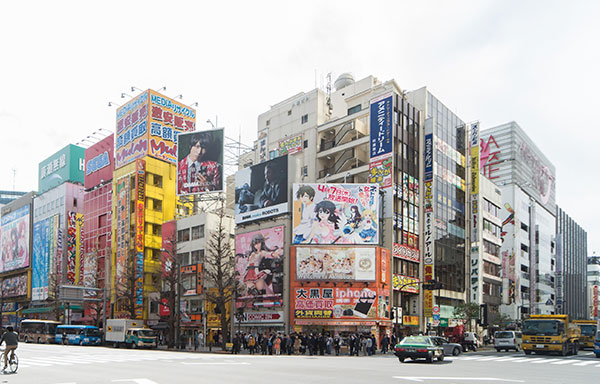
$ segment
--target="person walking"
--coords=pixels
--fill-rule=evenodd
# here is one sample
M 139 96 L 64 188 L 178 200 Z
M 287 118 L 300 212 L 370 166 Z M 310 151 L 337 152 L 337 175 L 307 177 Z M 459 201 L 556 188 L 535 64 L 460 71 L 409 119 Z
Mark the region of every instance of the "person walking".
M 338 335 L 336 335 L 333 340 L 333 343 L 336 356 L 339 356 L 340 352 L 340 347 L 341 341 Z

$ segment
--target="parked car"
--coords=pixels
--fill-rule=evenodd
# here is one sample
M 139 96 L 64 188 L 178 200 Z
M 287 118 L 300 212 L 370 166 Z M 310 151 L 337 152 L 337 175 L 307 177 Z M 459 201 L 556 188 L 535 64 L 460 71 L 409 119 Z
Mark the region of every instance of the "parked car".
M 414 360 L 421 358 L 425 358 L 427 362 L 432 363 L 435 358 L 439 361 L 444 361 L 444 352 L 443 347 L 439 345 L 429 336 L 407 336 L 395 346 L 394 351 L 400 362 L 403 363 L 406 358 Z
M 459 355 L 463 352 L 462 347 L 460 344 L 456 343 L 452 343 L 450 342 L 446 339 L 442 337 L 436 336 L 432 337 L 432 338 L 438 345 L 442 346 L 445 355 L 450 355 L 455 356 Z
M 494 335 L 494 346 L 498 353 L 502 350 L 510 351 L 509 350 L 521 351 L 522 347 L 522 336 L 521 332 L 515 331 L 497 331 Z

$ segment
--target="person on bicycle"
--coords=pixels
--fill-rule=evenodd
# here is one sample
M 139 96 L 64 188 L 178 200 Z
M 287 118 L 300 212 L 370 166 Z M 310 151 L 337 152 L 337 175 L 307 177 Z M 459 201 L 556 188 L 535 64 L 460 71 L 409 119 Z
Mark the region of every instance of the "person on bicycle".
M 0 346 L 4 342 L 6 345 L 3 356 L 4 364 L 2 371 L 6 370 L 7 366 L 8 358 L 8 354 L 12 351 L 12 356 L 14 356 L 14 352 L 18 346 L 18 335 L 14 331 L 13 326 L 8 326 L 6 331 L 0 339 Z

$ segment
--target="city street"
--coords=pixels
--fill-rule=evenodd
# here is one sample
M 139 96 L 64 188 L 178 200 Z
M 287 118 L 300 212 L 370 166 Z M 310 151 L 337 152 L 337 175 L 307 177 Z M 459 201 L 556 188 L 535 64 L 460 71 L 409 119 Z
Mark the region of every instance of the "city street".
M 590 351 L 580 351 L 579 355 L 566 357 L 550 356 L 526 356 L 520 353 L 481 352 L 464 354 L 457 357 L 448 357 L 442 362 L 431 364 L 420 361 L 401 364 L 392 354 L 369 357 L 329 356 L 283 356 L 237 355 L 147 350 L 130 350 L 95 347 L 20 344 L 18 351 L 20 366 L 17 374 L 6 374 L 1 377 L 2 383 L 16 384 L 21 383 L 66 384 L 101 383 L 163 384 L 172 383 L 329 383 L 448 383 L 593 383 L 600 374 L 600 359 L 596 359 Z

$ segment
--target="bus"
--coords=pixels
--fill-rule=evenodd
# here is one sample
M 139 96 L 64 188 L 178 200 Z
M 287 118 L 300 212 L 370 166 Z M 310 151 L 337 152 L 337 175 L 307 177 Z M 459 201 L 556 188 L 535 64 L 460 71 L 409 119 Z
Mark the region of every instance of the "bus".
M 19 333 L 19 340 L 26 343 L 34 342 L 39 343 L 53 343 L 55 340 L 56 327 L 62 324 L 58 321 L 46 320 L 28 319 L 24 319 L 20 322 Z
M 84 325 L 59 325 L 56 329 L 55 342 L 60 344 L 83 345 L 100 345 L 102 342 L 102 334 L 98 328 L 99 327 Z

